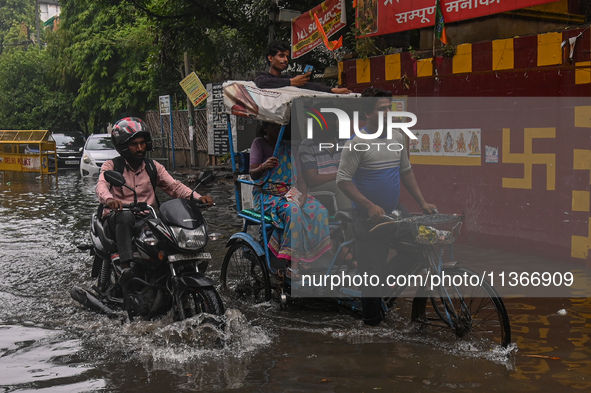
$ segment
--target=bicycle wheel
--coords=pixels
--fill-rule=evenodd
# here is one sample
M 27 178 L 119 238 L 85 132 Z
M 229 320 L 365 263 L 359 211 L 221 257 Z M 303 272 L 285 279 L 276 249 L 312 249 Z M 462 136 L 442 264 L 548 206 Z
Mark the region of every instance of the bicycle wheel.
M 413 302 L 413 320 L 436 326 L 451 328 L 454 334 L 459 338 L 469 340 L 480 346 L 500 345 L 505 348 L 511 341 L 510 322 L 502 300 L 488 282 L 484 281 L 478 286 L 464 286 L 460 287 L 453 285 L 453 276 L 476 275 L 472 271 L 462 268 L 445 269 L 445 274 L 451 278 L 438 287 L 433 288 L 430 294 L 430 301 L 427 302 L 425 290 L 419 291 Z
M 229 249 L 225 256 L 221 269 L 221 275 L 220 280 L 223 293 L 234 299 L 245 301 L 252 303 L 260 303 L 271 299 L 271 286 L 267 268 L 263 261 L 246 241 L 238 240 Z

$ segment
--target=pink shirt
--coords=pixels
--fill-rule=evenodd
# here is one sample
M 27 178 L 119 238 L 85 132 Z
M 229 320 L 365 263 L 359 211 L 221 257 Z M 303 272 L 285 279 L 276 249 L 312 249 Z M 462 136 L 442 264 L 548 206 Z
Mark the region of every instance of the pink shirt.
M 136 172 L 126 162 L 123 174 L 127 186 L 136 190 L 138 202 L 147 202 L 148 205 L 156 206 L 156 197 L 148 174 L 145 168 L 145 161 Z M 108 160 L 102 165 L 100 174 L 95 190 L 100 203 L 105 204 L 109 198 L 121 200 L 125 205 L 134 202 L 133 192 L 125 187 L 112 187 L 104 178 L 103 172 L 107 170 L 113 170 L 114 164 L 112 160 Z M 192 190 L 188 187 L 173 178 L 160 163 L 153 161 L 157 171 L 157 186 L 173 198 L 190 198 Z M 195 198 L 201 198 L 200 194 L 193 192 Z M 108 212 L 109 209 L 104 209 Z

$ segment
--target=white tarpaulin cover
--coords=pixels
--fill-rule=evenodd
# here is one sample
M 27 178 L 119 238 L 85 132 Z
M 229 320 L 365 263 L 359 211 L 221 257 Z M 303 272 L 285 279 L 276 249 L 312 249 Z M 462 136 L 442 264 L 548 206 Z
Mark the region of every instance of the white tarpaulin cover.
M 294 87 L 286 87 L 270 89 L 261 89 L 257 87 L 254 82 L 248 81 L 228 81 L 223 84 L 224 96 L 224 103 L 228 113 L 239 116 L 246 117 L 281 124 L 288 124 L 290 120 L 291 108 L 291 102 L 294 98 L 301 97 L 355 97 L 359 94 L 338 95 Z

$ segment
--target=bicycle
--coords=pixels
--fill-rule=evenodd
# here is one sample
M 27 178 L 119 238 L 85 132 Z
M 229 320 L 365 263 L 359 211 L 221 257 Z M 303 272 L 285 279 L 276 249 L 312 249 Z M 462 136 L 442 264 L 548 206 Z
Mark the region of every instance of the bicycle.
M 463 287 L 454 283 L 456 277 L 478 277 L 476 273 L 464 268 L 456 267 L 451 247 L 461 226 L 463 216 L 439 214 L 433 216 L 385 217 L 386 222 L 377 225 L 372 231 L 388 230 L 394 232 L 406 228 L 412 231 L 415 241 L 398 243 L 399 247 L 412 248 L 423 255 L 410 265 L 404 275 L 421 281 L 413 295 L 411 320 L 423 326 L 430 325 L 448 328 L 459 338 L 475 337 L 479 341 L 507 347 L 511 340 L 510 323 L 503 301 L 483 277 L 475 286 Z M 302 285 L 303 280 L 288 276 L 286 262 L 277 260 L 268 250 L 269 231 L 273 229 L 271 217 L 265 215 L 261 196 L 260 209 L 245 209 L 241 207 L 240 189 L 242 184 L 254 187 L 261 187 L 267 179 L 259 183 L 238 178 L 235 181 L 235 192 L 238 216 L 244 220 L 242 230 L 232 235 L 227 244 L 228 249 L 222 264 L 220 277 L 222 293 L 234 299 L 249 303 L 261 303 L 276 298 L 284 307 L 294 291 L 305 297 L 330 297 L 340 304 L 357 313 L 361 310 L 361 292 L 358 287 L 321 288 Z M 350 212 L 337 212 L 331 219 L 329 226 L 335 251 L 312 263 L 316 269 L 312 273 L 326 275 L 358 273 L 354 256 L 355 240 L 352 236 L 352 217 Z M 383 298 L 382 307 L 385 313 L 411 287 L 407 281 L 406 285 L 393 285 Z M 242 166 L 243 171 L 239 171 L 233 146 L 231 125 L 229 121 L 228 133 L 233 173 L 237 175 L 247 173 L 247 166 Z M 444 224 L 452 224 L 451 228 L 442 231 L 434 227 Z M 448 281 L 441 280 L 434 286 L 435 277 L 445 276 L 449 277 Z M 275 155 L 285 129 L 283 125 L 279 134 Z M 449 248 L 449 256 L 444 260 L 444 247 Z M 254 235 L 249 232 L 249 228 L 254 226 L 258 229 Z M 275 121 L 284 125 L 280 114 Z
M 376 226 L 372 231 L 384 227 L 398 227 L 407 226 L 413 233 L 414 243 L 398 245 L 419 248 L 425 257 L 406 273 L 406 277 L 424 277 L 420 281 L 423 285 L 419 286 L 413 300 L 411 320 L 423 324 L 450 327 L 457 337 L 473 336 L 497 343 L 503 347 L 507 347 L 511 341 L 511 331 L 509 318 L 504 303 L 496 291 L 482 276 L 471 270 L 458 266 L 454 257 L 452 245 L 456 239 L 464 217 L 460 215 L 448 214 L 437 214 L 433 215 L 417 215 L 406 218 L 397 218 Z M 409 286 L 396 287 L 386 299 L 386 304 L 392 304 Z M 447 248 L 449 256 L 445 258 Z

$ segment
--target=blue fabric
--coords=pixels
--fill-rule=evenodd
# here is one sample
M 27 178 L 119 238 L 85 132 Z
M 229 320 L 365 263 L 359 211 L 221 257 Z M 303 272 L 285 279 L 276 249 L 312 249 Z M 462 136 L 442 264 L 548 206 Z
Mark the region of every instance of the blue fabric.
M 260 202 L 262 197 L 265 213 L 272 217 L 275 228 L 269 240 L 269 248 L 276 257 L 290 260 L 294 262 L 312 262 L 318 258 L 331 247 L 328 220 L 329 214 L 326 208 L 317 200 L 309 195 L 301 209 L 297 203 L 290 202 L 283 195 L 288 192 L 297 173 L 296 167 L 291 162 L 292 153 L 290 148 L 286 143 L 282 143 L 278 152 L 279 166 L 272 170 L 269 181 L 263 186 L 262 195 L 259 187 L 254 187 L 253 194 L 257 211 L 260 211 Z
M 360 192 L 373 203 L 383 208 L 386 213 L 390 213 L 397 207 L 400 194 L 400 185 L 399 166 L 387 169 L 375 170 L 364 168 L 359 168 L 353 178 L 353 182 Z M 357 206 L 353 201 L 353 207 L 360 210 L 365 211 L 364 209 Z

